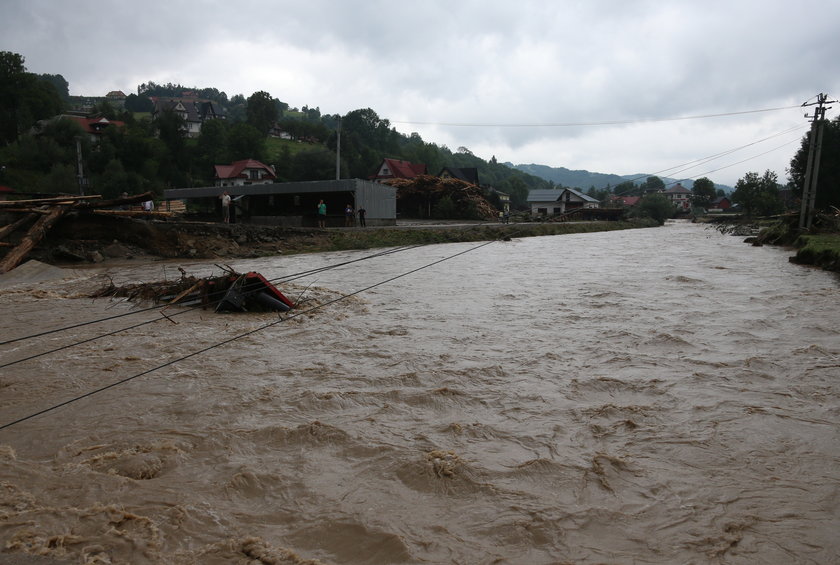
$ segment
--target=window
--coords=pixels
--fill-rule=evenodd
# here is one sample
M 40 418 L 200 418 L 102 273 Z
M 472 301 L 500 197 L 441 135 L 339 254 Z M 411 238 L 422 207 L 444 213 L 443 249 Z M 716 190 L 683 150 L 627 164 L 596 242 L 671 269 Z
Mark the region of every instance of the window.
M 260 172 L 258 169 L 250 169 L 249 172 L 249 178 L 252 180 L 260 180 L 261 177 Z

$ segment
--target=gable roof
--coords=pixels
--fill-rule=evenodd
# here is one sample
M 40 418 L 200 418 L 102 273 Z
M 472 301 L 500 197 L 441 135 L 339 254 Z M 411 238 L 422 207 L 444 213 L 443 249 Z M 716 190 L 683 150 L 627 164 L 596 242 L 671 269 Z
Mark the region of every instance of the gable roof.
M 466 168 L 444 167 L 437 176 L 445 178 L 447 174 L 451 177 L 479 186 L 478 168 Z
M 548 190 L 533 190 L 529 191 L 527 199 L 528 202 L 547 202 L 558 201 L 562 192 L 562 191 L 554 189 Z
M 679 183 L 678 183 L 673 187 L 664 191 L 664 193 L 669 194 L 691 194 L 691 191 L 685 188 Z
M 594 202 L 596 203 L 600 201 L 595 198 L 581 192 L 575 189 L 569 188 L 564 188 L 563 191 L 568 191 L 587 202 Z
M 564 188 L 561 190 L 556 189 L 544 190 L 531 190 L 528 195 L 527 202 L 554 202 L 559 201 L 564 194 L 568 192 L 576 196 L 586 202 L 599 202 L 598 200 L 577 190 L 569 188 Z
M 371 179 L 384 178 L 403 178 L 410 179 L 422 174 L 427 174 L 427 166 L 424 164 L 416 164 L 396 159 L 384 158 L 378 169 L 376 174 L 370 177 Z M 390 175 L 380 175 L 378 172 L 382 170 L 383 165 L 387 165 Z
M 80 124 L 85 132 L 89 134 L 101 134 L 103 130 L 110 126 L 121 127 L 125 125 L 125 123 L 121 121 L 112 120 L 102 117 L 85 117 L 69 115 L 63 115 L 62 118 L 68 118 L 73 120 Z
M 229 165 L 215 165 L 215 176 L 219 179 L 245 178 L 247 176 L 242 172 L 248 169 L 261 169 L 267 172 L 268 177 L 273 179 L 277 177 L 273 169 L 261 162 L 253 159 L 247 159 L 235 162 Z
M 615 203 L 623 204 L 625 206 L 631 207 L 638 203 L 641 197 L 637 196 L 624 196 L 616 195 L 609 198 L 610 202 Z

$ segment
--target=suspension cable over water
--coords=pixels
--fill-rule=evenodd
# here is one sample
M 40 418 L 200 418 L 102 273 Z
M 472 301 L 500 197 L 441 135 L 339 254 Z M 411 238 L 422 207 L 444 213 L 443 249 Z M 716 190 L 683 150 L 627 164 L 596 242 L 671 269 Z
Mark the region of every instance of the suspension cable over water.
M 269 280 L 269 282 L 290 282 L 308 276 L 368 259 L 376 258 L 415 248 L 422 244 L 403 246 L 376 253 L 365 257 L 283 276 Z M 36 338 L 48 335 L 133 315 L 161 309 L 160 304 L 152 307 L 135 310 L 120 314 L 45 331 L 36 334 L 0 341 L 0 346 Z M 196 309 L 205 307 L 205 305 L 197 305 L 161 318 L 157 318 L 121 329 L 106 333 L 99 336 L 55 349 L 23 359 L 0 365 L 1 368 L 48 354 L 92 341 L 99 338 L 113 335 L 118 332 L 136 328 L 140 326 L 184 314 Z M 255 290 L 246 290 L 250 286 L 246 284 L 244 294 L 255 292 Z M 218 303 L 221 299 L 209 303 L 210 306 Z M 164 305 L 162 310 L 168 306 Z
M 285 318 L 281 318 L 254 329 L 182 356 L 137 374 L 125 378 L 54 405 L 5 424 L 0 425 L 0 430 L 5 429 L 102 392 L 129 382 L 140 377 L 144 376 L 241 339 L 277 325 L 283 322 L 315 311 L 407 276 L 481 248 L 496 242 L 498 240 L 490 240 L 478 245 L 381 281 L 300 312 L 296 313 Z

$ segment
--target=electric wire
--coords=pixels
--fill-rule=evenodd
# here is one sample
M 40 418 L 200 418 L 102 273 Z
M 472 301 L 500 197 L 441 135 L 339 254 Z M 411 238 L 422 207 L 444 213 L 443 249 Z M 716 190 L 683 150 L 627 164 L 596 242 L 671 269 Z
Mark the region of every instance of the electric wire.
M 304 311 L 298 312 L 285 318 L 280 317 L 276 320 L 259 327 L 218 342 L 214 344 L 197 350 L 149 369 L 98 388 L 10 422 L 0 425 L 0 431 L 81 400 L 165 368 L 254 334 L 277 325 L 283 322 L 320 309 L 415 273 L 481 248 L 496 242 L 498 240 L 491 240 L 400 274 L 315 306 Z
M 680 121 L 724 117 L 794 109 L 800 109 L 801 105 L 760 109 L 732 112 L 676 117 L 639 119 L 635 120 L 617 120 L 586 122 L 529 123 L 475 123 L 441 122 L 411 121 L 391 120 L 391 123 L 414 125 L 425 125 L 455 127 L 489 127 L 506 128 L 529 127 L 537 128 L 546 127 L 580 127 L 614 125 L 627 125 L 658 122 Z
M 144 312 L 160 308 L 161 318 L 155 318 L 88 338 L 5 363 L 0 365 L 1 369 L 88 343 L 153 323 L 166 320 L 171 321 L 171 318 L 188 313 L 196 309 L 216 305 L 225 299 L 223 297 L 204 305 L 197 305 L 175 312 L 170 315 L 162 314 L 167 307 L 156 307 L 141 310 Z M 400 251 L 412 249 L 419 245 L 412 245 L 388 250 L 372 255 L 357 259 L 315 269 L 288 276 L 292 280 L 336 268 L 367 259 L 379 257 Z M 260 291 L 262 287 L 260 284 L 249 284 L 244 286 L 242 294 L 246 296 Z M 43 332 L 38 336 L 61 331 L 65 328 L 49 332 Z M 86 325 L 96 323 L 95 321 L 79 325 Z M 100 321 L 114 319 L 110 317 Z
M 65 331 L 133 315 L 164 309 L 169 305 L 156 305 L 151 307 L 134 310 L 125 313 L 74 324 L 8 340 L 0 341 L 0 346 L 6 345 Z M 288 282 L 307 276 L 361 261 L 415 248 L 418 245 L 403 246 L 376 253 L 368 256 L 332 265 L 300 272 L 269 280 L 269 282 L 283 281 Z M 174 313 L 171 317 L 185 313 L 186 311 Z M 199 305 L 191 308 L 192 309 L 203 307 Z M 161 317 L 150 321 L 160 321 Z M 0 365 L 1 369 L 8 365 Z M 212 305 L 218 301 L 208 303 Z M 130 330 L 138 326 L 131 326 Z
M 743 149 L 798 130 L 807 129 L 808 126 L 796 125 L 780 132 L 775 133 L 764 138 L 702 158 L 687 162 L 682 165 L 673 166 L 650 174 L 642 175 L 627 180 L 630 182 L 645 179 L 650 176 L 654 176 L 662 174 L 674 175 L 729 155 Z M 698 177 L 730 167 L 764 155 L 799 140 L 798 138 L 782 145 L 762 153 L 750 157 L 741 161 L 712 170 L 694 175 Z M 616 197 L 633 191 L 637 188 L 633 187 L 615 194 Z M 687 167 L 685 168 L 668 173 L 668 172 L 683 166 Z M 676 184 L 681 181 L 675 181 L 669 185 Z

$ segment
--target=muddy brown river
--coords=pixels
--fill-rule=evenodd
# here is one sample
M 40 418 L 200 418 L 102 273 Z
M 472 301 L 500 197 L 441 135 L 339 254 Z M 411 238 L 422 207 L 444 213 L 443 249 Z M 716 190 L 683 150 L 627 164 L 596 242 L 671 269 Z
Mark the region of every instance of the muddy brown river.
M 237 271 L 258 270 L 300 305 L 292 314 L 221 314 L 173 307 L 165 313 L 121 300 L 84 298 L 109 277 L 116 284 L 177 278 L 179 266 L 198 277 L 221 274 L 212 263 L 153 262 L 47 274 L 46 280 L 0 280 L 0 558 L 35 554 L 71 564 L 240 564 L 827 564 L 840 562 L 840 284 L 837 275 L 788 263 L 789 250 L 752 246 L 699 225 L 672 222 L 663 228 L 427 246 L 381 254 L 382 249 L 229 262 Z

